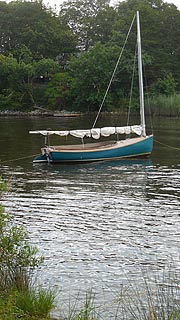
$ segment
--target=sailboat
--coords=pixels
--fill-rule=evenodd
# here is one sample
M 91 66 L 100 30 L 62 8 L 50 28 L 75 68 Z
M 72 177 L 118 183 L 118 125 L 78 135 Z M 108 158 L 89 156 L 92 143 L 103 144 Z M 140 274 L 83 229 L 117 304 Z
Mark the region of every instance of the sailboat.
M 144 105 L 143 75 L 142 67 L 141 44 L 141 38 L 139 14 L 138 10 L 136 14 L 137 22 L 137 36 L 138 58 L 139 89 L 140 103 L 140 124 L 131 126 L 127 125 L 123 127 L 106 127 L 98 128 L 95 126 L 97 117 L 91 129 L 81 130 L 68 130 L 60 131 L 44 130 L 30 131 L 29 134 L 40 134 L 45 136 L 45 146 L 41 148 L 41 154 L 35 157 L 33 161 L 35 163 L 78 163 L 98 161 L 123 159 L 126 158 L 145 157 L 151 154 L 153 146 L 153 135 L 147 135 L 146 131 Z M 49 136 L 56 135 L 60 137 L 65 137 L 69 135 L 82 139 L 82 144 L 66 145 L 49 145 Z M 117 138 L 112 140 L 89 143 L 84 143 L 84 138 L 94 138 L 96 141 L 102 137 L 109 137 L 111 134 Z M 107 94 L 119 62 L 118 60 L 114 71 L 105 95 L 104 100 Z M 118 138 L 121 133 L 127 138 L 120 140 Z M 129 138 L 130 134 L 133 137 Z

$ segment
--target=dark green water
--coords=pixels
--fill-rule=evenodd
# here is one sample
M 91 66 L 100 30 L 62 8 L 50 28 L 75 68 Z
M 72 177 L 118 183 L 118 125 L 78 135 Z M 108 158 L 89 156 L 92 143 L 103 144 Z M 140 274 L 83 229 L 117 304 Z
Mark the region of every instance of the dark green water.
M 31 243 L 37 245 L 40 251 L 45 256 L 45 262 L 40 272 L 39 281 L 46 287 L 53 286 L 60 294 L 56 296 L 58 301 L 69 301 L 69 296 L 74 297 L 79 292 L 83 293 L 91 287 L 97 294 L 98 303 L 104 305 L 107 313 L 107 307 L 117 296 L 123 284 L 130 280 L 140 282 L 142 273 L 146 271 L 150 276 L 154 273 L 160 275 L 171 264 L 178 273 L 180 266 L 180 208 L 179 204 L 180 196 L 180 119 L 160 119 L 154 120 L 154 130 L 155 142 L 153 152 L 149 160 L 117 161 L 80 165 L 59 165 L 53 166 L 32 164 L 32 155 L 39 153 L 43 141 L 41 137 L 28 135 L 29 130 L 44 129 L 62 130 L 68 128 L 86 128 L 92 124 L 92 119 L 84 118 L 36 118 L 28 119 L 18 118 L 0 118 L 0 174 L 10 183 L 10 191 L 2 198 L 7 212 L 12 213 L 16 222 L 24 224 L 29 232 Z M 106 118 L 102 120 L 103 125 L 113 125 L 116 120 L 114 116 L 110 120 Z M 104 315 L 103 319 L 114 319 L 113 316 Z M 109 308 L 108 313 L 113 314 L 113 308 Z M 17 161 L 8 161 L 23 158 Z
M 0 120 L 0 144 L 2 152 L 0 157 L 1 161 L 5 161 L 36 154 L 40 152 L 40 148 L 44 143 L 43 137 L 29 135 L 30 130 L 46 129 L 59 130 L 79 128 L 88 128 L 92 126 L 93 119 L 87 117 L 75 118 L 60 118 L 48 117 L 46 118 L 36 117 L 29 118 L 3 117 Z M 173 166 L 179 164 L 179 151 L 174 148 L 180 148 L 180 119 L 166 118 L 164 119 L 159 119 L 153 120 L 153 123 L 155 139 L 154 149 L 151 158 L 155 164 Z M 104 117 L 98 125 L 106 125 L 110 126 L 116 123 L 117 117 L 112 116 L 110 120 Z M 12 166 L 20 164 L 23 165 L 27 165 L 28 161 L 21 161 L 17 163 L 12 162 Z M 124 119 L 120 119 L 120 125 L 124 125 Z M 64 138 L 63 143 L 67 143 Z M 163 143 L 161 145 L 157 142 Z

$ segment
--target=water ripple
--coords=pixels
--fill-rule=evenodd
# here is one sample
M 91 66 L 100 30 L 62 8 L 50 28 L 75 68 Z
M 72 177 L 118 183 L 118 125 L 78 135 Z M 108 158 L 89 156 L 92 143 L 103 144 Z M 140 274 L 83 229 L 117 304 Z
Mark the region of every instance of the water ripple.
M 31 243 L 37 245 L 40 251 L 45 256 L 45 263 L 42 269 L 41 279 L 45 283 L 62 288 L 65 292 L 65 299 L 69 297 L 69 290 L 75 294 L 81 289 L 94 288 L 97 292 L 102 291 L 109 294 L 119 290 L 119 285 L 129 278 L 139 275 L 144 267 L 152 271 L 162 268 L 172 261 L 179 266 L 180 230 L 179 208 L 180 190 L 179 184 L 180 178 L 180 168 L 157 167 L 144 163 L 125 165 L 118 163 L 112 164 L 103 164 L 88 166 L 76 166 L 48 167 L 42 168 L 36 167 L 29 171 L 24 171 L 20 166 L 14 171 L 4 169 L 6 176 L 10 181 L 10 191 L 4 197 L 3 201 L 7 212 L 13 213 L 15 221 L 23 223 L 29 232 Z

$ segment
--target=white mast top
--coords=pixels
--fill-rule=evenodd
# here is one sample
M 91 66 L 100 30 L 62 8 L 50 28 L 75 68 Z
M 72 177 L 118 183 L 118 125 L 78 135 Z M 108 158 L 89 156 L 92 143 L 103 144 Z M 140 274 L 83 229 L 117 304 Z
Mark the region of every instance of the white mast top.
M 140 23 L 139 15 L 139 11 L 137 11 L 137 35 L 138 53 L 138 66 L 139 78 L 139 82 L 140 100 L 140 114 L 141 118 L 142 132 L 142 136 L 146 136 L 145 122 L 144 105 L 144 97 L 143 80 L 142 63 L 141 43 Z

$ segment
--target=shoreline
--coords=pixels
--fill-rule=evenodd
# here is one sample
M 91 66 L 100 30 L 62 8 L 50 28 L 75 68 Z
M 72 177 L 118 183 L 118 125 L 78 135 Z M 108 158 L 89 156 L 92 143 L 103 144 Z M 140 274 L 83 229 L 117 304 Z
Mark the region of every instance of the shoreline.
M 49 110 L 45 111 L 38 110 L 32 111 L 13 111 L 8 110 L 4 111 L 0 111 L 0 117 L 33 117 L 37 116 L 44 117 L 80 117 L 89 114 L 97 114 L 94 112 L 85 113 L 83 112 L 76 112 L 64 111 L 60 111 L 56 110 L 52 111 Z M 127 115 L 127 113 L 128 112 L 120 110 L 122 111 L 116 111 L 112 112 L 105 111 L 100 114 L 104 115 L 111 115 L 116 114 Z M 134 114 L 138 114 L 136 111 Z
M 32 111 L 12 111 L 7 110 L 3 111 L 0 111 L 0 118 L 3 117 L 81 117 L 88 114 L 95 114 L 95 112 L 87 113 L 79 112 L 59 111 L 58 110 L 50 111 L 51 110 L 45 111 L 38 110 Z M 161 117 L 166 118 L 175 118 L 179 119 L 180 118 L 180 114 L 162 114 L 158 112 L 157 114 L 155 113 L 152 114 L 152 118 L 156 117 L 157 118 Z M 110 111 L 112 112 L 105 111 L 100 114 L 104 115 L 111 115 L 115 114 L 120 115 L 127 115 L 127 113 L 128 112 L 120 110 L 122 111 Z M 134 117 L 135 116 L 140 114 L 137 112 L 133 112 Z
M 33 117 L 37 116 L 46 117 L 52 117 L 50 116 L 57 117 L 77 117 L 82 116 L 82 113 L 71 112 L 49 111 L 26 111 L 28 112 L 20 111 L 11 111 L 5 110 L 7 111 L 0 111 L 0 117 L 12 117 L 10 116 L 17 117 Z

